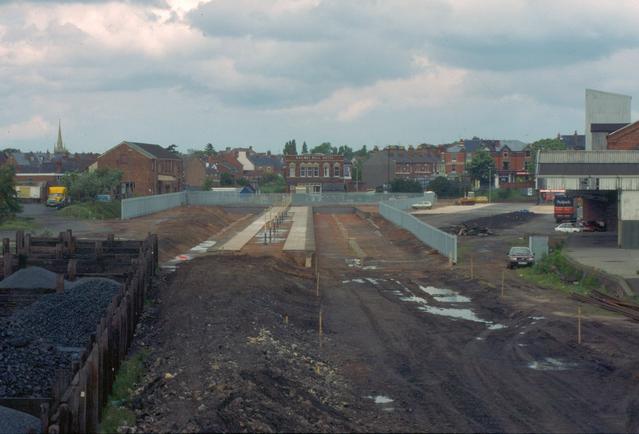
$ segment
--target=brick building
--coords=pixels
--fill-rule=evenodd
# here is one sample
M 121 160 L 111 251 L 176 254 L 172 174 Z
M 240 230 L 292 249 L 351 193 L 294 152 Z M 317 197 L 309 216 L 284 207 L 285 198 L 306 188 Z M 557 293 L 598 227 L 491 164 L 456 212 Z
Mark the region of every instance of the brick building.
M 290 191 L 304 191 L 309 193 L 332 192 L 343 192 L 351 190 L 351 179 L 350 166 L 345 160 L 343 155 L 309 154 L 301 155 L 288 155 L 284 156 L 284 165 L 285 177 Z
M 607 139 L 607 149 L 612 150 L 639 150 L 639 122 L 635 122 L 624 126 L 608 134 Z
M 421 183 L 424 188 L 435 177 L 443 171 L 441 163 L 441 150 L 435 147 L 411 149 L 406 150 L 404 147 L 388 147 L 383 150 L 372 152 L 362 166 L 362 180 L 367 186 L 376 188 L 387 184 L 398 178 L 405 179 L 411 179 Z
M 137 143 L 124 141 L 99 156 L 97 160 L 97 167 L 115 169 L 119 170 L 123 173 L 121 189 L 120 193 L 126 196 L 144 196 L 182 191 L 184 177 L 183 162 L 180 156 L 156 144 Z
M 528 144 L 517 140 L 486 140 L 474 138 L 469 140 L 463 140 L 452 146 L 442 153 L 442 159 L 445 169 L 446 176 L 453 178 L 458 178 L 466 175 L 466 166 L 472 162 L 473 155 L 482 150 L 489 152 L 495 164 L 495 172 L 496 184 L 503 188 L 519 188 L 531 186 L 531 175 L 529 171 L 528 163 L 532 161 L 532 155 Z

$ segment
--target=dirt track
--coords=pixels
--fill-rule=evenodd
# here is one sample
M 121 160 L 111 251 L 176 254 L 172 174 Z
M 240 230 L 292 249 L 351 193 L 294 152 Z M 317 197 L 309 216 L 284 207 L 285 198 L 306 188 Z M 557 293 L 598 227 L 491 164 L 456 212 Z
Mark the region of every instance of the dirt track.
M 161 291 L 157 319 L 148 321 L 138 340 L 152 349 L 148 376 L 135 405 L 138 409 L 138 429 L 156 431 L 405 431 L 452 432 L 500 431 L 519 432 L 636 432 L 639 428 L 639 364 L 628 349 L 639 345 L 638 326 L 612 317 L 584 320 L 584 345 L 577 345 L 573 302 L 560 295 L 518 284 L 502 300 L 497 289 L 466 276 L 463 268 L 451 271 L 441 258 L 428 251 L 409 234 L 374 216 L 366 220 L 353 214 L 315 214 L 315 221 L 321 279 L 321 298 L 315 296 L 313 276 L 277 258 L 218 256 L 202 258 L 180 268 L 172 283 Z M 319 348 L 318 327 L 320 304 L 322 309 L 324 338 Z

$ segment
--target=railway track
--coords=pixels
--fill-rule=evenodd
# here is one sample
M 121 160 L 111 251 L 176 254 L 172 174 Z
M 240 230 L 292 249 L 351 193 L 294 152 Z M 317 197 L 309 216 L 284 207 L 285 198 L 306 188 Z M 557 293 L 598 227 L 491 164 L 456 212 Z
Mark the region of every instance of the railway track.
M 606 294 L 597 290 L 593 290 L 591 294 L 587 296 L 574 293 L 570 296 L 576 300 L 595 305 L 607 310 L 619 313 L 635 321 L 639 321 L 639 304 L 628 302 Z

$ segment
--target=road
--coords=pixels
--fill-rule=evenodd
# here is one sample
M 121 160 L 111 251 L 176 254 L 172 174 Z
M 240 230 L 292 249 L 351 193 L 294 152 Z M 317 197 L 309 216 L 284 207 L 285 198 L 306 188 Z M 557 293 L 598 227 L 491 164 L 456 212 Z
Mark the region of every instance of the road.
M 437 214 L 437 209 L 432 210 L 433 214 L 415 215 L 420 219 L 436 227 L 443 227 L 458 224 L 472 219 L 491 216 L 508 213 L 524 209 L 529 209 L 536 206 L 530 203 L 495 203 L 476 208 L 472 206 L 445 207 L 447 212 L 441 214 Z

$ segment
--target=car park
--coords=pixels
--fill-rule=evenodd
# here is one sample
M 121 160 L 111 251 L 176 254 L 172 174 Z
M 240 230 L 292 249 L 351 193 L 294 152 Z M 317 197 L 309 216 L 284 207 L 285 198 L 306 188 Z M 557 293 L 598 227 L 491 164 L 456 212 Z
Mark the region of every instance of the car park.
M 530 248 L 526 247 L 511 247 L 508 254 L 507 259 L 507 268 L 511 269 L 516 268 L 522 266 L 530 266 L 534 264 L 534 256 Z

